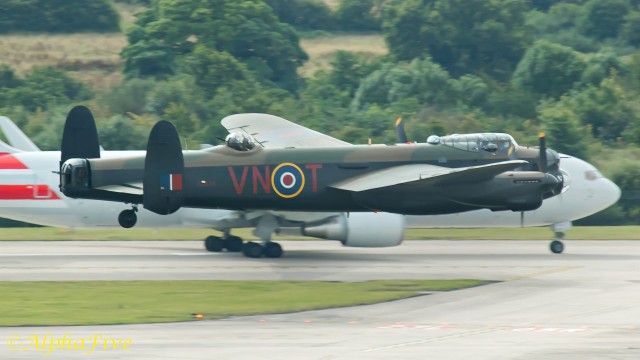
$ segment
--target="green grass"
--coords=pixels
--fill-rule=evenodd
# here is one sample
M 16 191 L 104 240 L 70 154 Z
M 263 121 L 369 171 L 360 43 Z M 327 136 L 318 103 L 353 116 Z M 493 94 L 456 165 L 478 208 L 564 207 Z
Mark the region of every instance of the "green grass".
M 303 38 L 299 41 L 301 46 L 309 56 L 309 59 L 298 71 L 301 76 L 308 77 L 312 77 L 315 72 L 322 69 L 326 70 L 331 68 L 330 63 L 334 58 L 337 51 L 341 50 L 353 52 L 364 55 L 370 58 L 378 56 L 386 55 L 388 50 L 382 34 L 353 34 L 327 33 L 327 36 L 308 38 Z
M 101 240 L 202 240 L 209 235 L 221 235 L 217 231 L 206 229 L 108 229 L 97 230 L 39 227 L 40 228 L 3 228 L 0 232 L 0 241 L 7 240 L 21 241 L 36 240 Z M 531 227 L 527 228 L 445 229 L 406 229 L 405 239 L 410 240 L 422 239 L 483 240 L 547 240 L 552 238 L 553 234 L 549 227 Z M 640 226 L 596 226 L 594 227 L 575 227 L 565 232 L 566 239 L 581 240 L 640 240 Z M 232 233 L 248 240 L 258 239 L 251 233 L 253 229 L 235 229 Z M 314 239 L 299 236 L 274 236 L 275 240 L 287 240 Z
M 46 227 L 36 227 L 32 228 L 3 228 L 0 232 L 0 240 L 15 240 L 19 241 L 30 240 L 52 240 L 56 241 L 75 240 L 184 240 L 201 240 L 210 235 L 220 233 L 205 229 L 117 229 L 73 229 Z
M 99 94 L 107 92 L 121 83 L 123 79 L 122 70 L 123 65 L 120 53 L 128 42 L 123 32 L 102 34 L 97 33 L 59 34 L 22 34 L 0 35 L 0 64 L 6 64 L 15 69 L 18 74 L 23 75 L 35 67 L 52 66 L 68 70 L 71 76 L 87 85 Z M 309 55 L 309 60 L 298 70 L 302 76 L 311 77 L 317 70 L 330 68 L 330 62 L 334 59 L 336 51 L 343 50 L 355 52 L 371 57 L 386 55 L 388 50 L 382 34 L 351 34 L 326 32 L 326 36 L 309 39 L 302 39 L 300 45 Z M 122 17 L 122 27 L 127 29 L 135 20 L 134 14 L 144 9 L 143 7 L 123 4 L 116 5 Z M 338 1 L 329 1 L 329 5 L 337 7 Z
M 553 238 L 553 233 L 550 227 L 530 227 L 526 228 L 487 228 L 479 229 L 475 228 L 467 229 L 408 229 L 405 234 L 405 239 L 441 239 L 464 240 L 546 240 Z M 566 239 L 571 240 L 636 240 L 640 239 L 640 226 L 584 226 L 580 227 L 573 227 L 565 232 Z
M 204 319 L 215 319 L 232 316 L 280 313 L 378 303 L 415 296 L 425 291 L 447 291 L 483 285 L 489 282 L 477 280 L 387 280 L 350 283 L 308 281 L 292 282 L 262 281 L 88 281 L 66 282 L 0 282 L 0 326 L 117 324 L 186 321 L 191 320 L 194 313 L 204 314 Z
M 122 80 L 122 60 L 119 54 L 122 49 L 127 43 L 125 35 L 121 33 L 96 34 L 92 33 L 80 33 L 76 34 L 16 34 L 0 36 L 0 53 L 2 53 L 0 64 L 10 65 L 18 74 L 23 75 L 36 67 L 51 66 L 68 70 L 71 76 L 85 83 L 97 92 L 104 92 L 119 84 Z
M 119 228 L 111 229 L 73 229 L 46 227 L 34 227 L 32 228 L 3 228 L 0 232 L 0 241 L 23 241 L 34 240 L 38 241 L 51 240 L 55 241 L 82 240 L 114 241 L 121 240 L 202 240 L 210 235 L 220 235 L 223 233 L 210 229 L 182 229 L 178 228 L 156 229 L 135 228 L 131 229 L 123 229 Z M 232 233 L 248 240 L 254 240 L 259 238 L 252 235 L 252 229 L 235 229 Z M 290 240 L 299 239 L 302 237 L 297 237 L 275 236 L 274 239 L 283 240 Z

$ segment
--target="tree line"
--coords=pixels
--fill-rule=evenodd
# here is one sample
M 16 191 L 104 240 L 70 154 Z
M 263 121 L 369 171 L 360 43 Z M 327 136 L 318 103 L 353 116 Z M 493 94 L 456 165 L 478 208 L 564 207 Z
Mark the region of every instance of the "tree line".
M 120 17 L 110 0 L 3 0 L 0 4 L 0 34 L 23 32 L 69 33 L 90 31 L 97 32 L 110 32 L 119 31 L 119 25 Z
M 606 161 L 608 174 L 626 190 L 635 190 L 634 174 L 640 169 L 634 162 L 602 157 L 609 152 L 633 156 L 640 141 L 640 109 L 635 100 L 640 92 L 640 8 L 637 0 L 528 0 L 343 0 L 335 11 L 316 0 L 153 0 L 126 31 L 128 44 L 122 51 L 124 82 L 106 94 L 96 94 L 58 69 L 36 69 L 20 78 L 7 66 L 0 68 L 0 110 L 24 126 L 42 148 L 55 149 L 59 146 L 60 127 L 71 104 L 83 101 L 95 108 L 102 142 L 106 149 L 143 149 L 149 127 L 160 118 L 174 122 L 189 147 L 204 143 L 215 143 L 226 135 L 218 120 L 227 115 L 242 112 L 264 112 L 278 115 L 353 143 L 375 142 L 395 143 L 391 120 L 403 116 L 412 140 L 424 141 L 429 135 L 468 132 L 510 132 L 522 143 L 534 144 L 537 132 L 545 131 L 553 149 L 593 161 Z M 342 30 L 377 31 L 385 38 L 390 54 L 374 58 L 348 52 L 337 52 L 329 68 L 304 79 L 297 72 L 309 58 L 300 46 L 300 36 L 310 36 L 309 30 Z M 640 207 L 625 201 L 600 217 L 608 221 L 631 222 L 640 218 Z

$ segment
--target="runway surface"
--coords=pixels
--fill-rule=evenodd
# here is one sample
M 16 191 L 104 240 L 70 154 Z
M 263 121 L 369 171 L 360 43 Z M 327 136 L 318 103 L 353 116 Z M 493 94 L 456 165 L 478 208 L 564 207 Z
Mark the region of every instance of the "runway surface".
M 286 251 L 283 259 L 247 259 L 238 254 L 209 254 L 203 251 L 201 242 L 0 242 L 0 281 L 120 279 L 247 279 L 359 281 L 372 279 L 439 278 L 471 278 L 500 281 L 486 286 L 451 292 L 430 294 L 410 299 L 367 306 L 287 314 L 232 318 L 223 320 L 165 324 L 113 326 L 0 328 L 0 359 L 87 359 L 479 359 L 640 359 L 640 241 L 568 241 L 565 255 L 554 255 L 548 252 L 546 241 L 409 241 L 399 247 L 384 249 L 345 249 L 332 242 L 281 242 Z M 20 349 L 28 346 L 28 336 L 61 340 L 65 335 L 76 346 L 84 339 L 86 348 L 55 350 Z M 111 348 L 128 340 L 130 344 L 127 350 Z M 98 343 L 90 354 L 92 340 Z

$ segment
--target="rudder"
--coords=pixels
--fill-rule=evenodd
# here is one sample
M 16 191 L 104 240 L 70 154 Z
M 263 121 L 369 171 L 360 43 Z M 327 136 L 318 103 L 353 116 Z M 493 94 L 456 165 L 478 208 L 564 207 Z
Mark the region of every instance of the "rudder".
M 67 117 L 64 128 L 61 147 L 61 165 L 67 160 L 73 158 L 83 158 L 87 159 L 100 158 L 100 153 L 99 140 L 95 121 L 90 110 L 84 106 L 77 106 L 72 108 Z
M 150 132 L 145 160 L 143 187 L 143 207 L 158 214 L 165 215 L 175 212 L 182 206 L 184 199 L 183 183 L 184 179 L 184 159 L 178 133 L 174 126 L 169 122 L 164 120 L 157 123 Z

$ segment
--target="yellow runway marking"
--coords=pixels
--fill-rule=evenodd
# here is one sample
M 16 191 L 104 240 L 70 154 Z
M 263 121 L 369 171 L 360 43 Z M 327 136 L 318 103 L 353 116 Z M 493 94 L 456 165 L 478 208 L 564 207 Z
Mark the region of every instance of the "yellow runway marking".
M 581 268 L 581 266 L 566 266 L 564 267 L 557 267 L 545 270 L 529 273 L 512 277 L 506 279 L 506 281 L 513 281 L 529 279 L 551 274 L 574 270 Z

